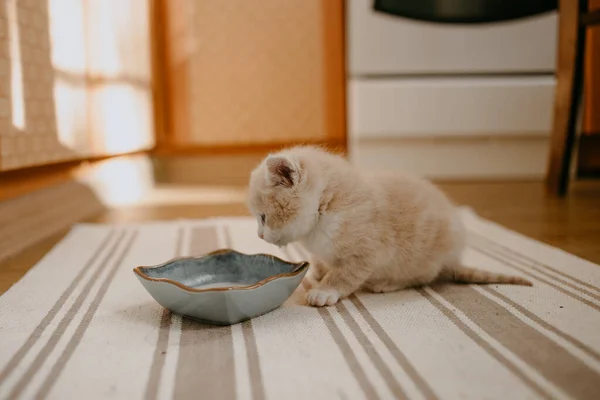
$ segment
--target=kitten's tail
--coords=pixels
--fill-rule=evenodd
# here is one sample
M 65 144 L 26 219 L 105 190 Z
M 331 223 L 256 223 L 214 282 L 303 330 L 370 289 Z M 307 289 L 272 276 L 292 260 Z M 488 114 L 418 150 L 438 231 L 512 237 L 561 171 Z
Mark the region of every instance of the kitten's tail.
M 445 267 L 439 275 L 439 279 L 467 284 L 471 283 L 482 284 L 488 284 L 492 283 L 522 285 L 527 286 L 533 286 L 532 282 L 526 279 L 520 277 L 496 273 L 474 268 L 468 267 L 461 265 L 454 265 L 451 267 Z

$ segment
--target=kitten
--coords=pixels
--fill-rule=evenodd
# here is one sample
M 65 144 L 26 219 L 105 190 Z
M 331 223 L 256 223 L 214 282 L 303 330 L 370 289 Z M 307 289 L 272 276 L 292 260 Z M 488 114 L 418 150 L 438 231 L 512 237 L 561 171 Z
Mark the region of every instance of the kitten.
M 266 157 L 250 176 L 248 208 L 257 219 L 259 237 L 270 243 L 281 246 L 297 241 L 314 256 L 307 278 L 310 288 L 306 295 L 307 303 L 313 306 L 329 306 L 360 289 L 375 292 L 387 292 L 430 283 L 436 280 L 448 280 L 465 283 L 506 283 L 532 286 L 531 282 L 519 277 L 504 275 L 466 267 L 461 264 L 461 255 L 465 246 L 465 231 L 455 207 L 443 193 L 427 181 L 403 175 L 366 175 L 359 172 L 345 159 L 316 147 L 302 146 L 284 150 Z

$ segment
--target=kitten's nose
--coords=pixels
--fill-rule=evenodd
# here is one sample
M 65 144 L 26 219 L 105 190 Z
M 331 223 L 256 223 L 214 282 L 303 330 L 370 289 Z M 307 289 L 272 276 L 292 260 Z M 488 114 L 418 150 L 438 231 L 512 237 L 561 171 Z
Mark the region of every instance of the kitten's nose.
M 259 233 L 258 235 L 260 239 L 264 239 L 264 237 L 263 233 Z

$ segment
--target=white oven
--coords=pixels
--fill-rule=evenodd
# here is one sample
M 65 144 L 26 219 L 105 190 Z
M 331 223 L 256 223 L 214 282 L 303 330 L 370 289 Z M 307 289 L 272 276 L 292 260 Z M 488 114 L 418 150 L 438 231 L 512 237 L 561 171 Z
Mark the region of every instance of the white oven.
M 477 24 L 442 24 L 409 19 L 375 11 L 372 0 L 347 0 L 347 33 L 348 109 L 350 144 L 354 146 L 362 140 L 446 138 L 521 137 L 547 137 L 551 127 L 556 49 L 557 12 L 549 12 L 535 16 L 502 22 Z

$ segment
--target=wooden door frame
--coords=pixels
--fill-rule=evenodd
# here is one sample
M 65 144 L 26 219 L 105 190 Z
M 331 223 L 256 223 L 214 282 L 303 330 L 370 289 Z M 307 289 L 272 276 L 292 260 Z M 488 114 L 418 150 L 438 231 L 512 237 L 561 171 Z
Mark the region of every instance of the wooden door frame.
M 155 140 L 155 145 L 153 149 L 160 148 L 169 142 L 168 134 L 169 118 L 168 86 L 166 70 L 166 59 L 168 51 L 164 33 L 166 28 L 165 5 L 164 0 L 149 0 L 149 32 L 151 47 L 151 81 L 153 100 L 153 113 Z

